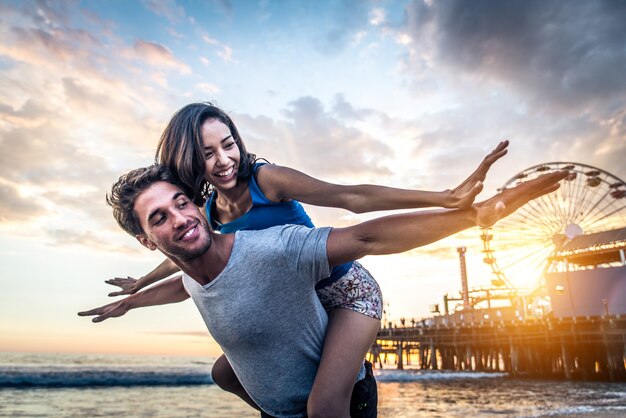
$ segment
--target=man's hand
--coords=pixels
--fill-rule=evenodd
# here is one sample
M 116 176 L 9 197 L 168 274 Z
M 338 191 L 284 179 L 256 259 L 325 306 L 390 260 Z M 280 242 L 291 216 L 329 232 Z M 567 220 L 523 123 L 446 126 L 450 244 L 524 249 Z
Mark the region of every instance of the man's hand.
M 445 206 L 449 208 L 467 208 L 473 203 L 475 198 L 483 190 L 483 183 L 489 170 L 493 164 L 508 152 L 507 148 L 509 144 L 509 140 L 504 140 L 498 144 L 496 148 L 486 156 L 476 170 L 462 183 L 457 187 L 450 191 L 450 204 Z
M 123 290 L 109 293 L 108 296 L 130 295 L 136 293 L 139 289 L 136 288 L 136 284 L 138 280 L 131 277 L 127 275 L 127 278 L 121 278 L 117 277 L 113 279 L 105 280 L 105 283 L 119 287 Z
M 129 309 L 127 307 L 124 299 L 91 310 L 79 312 L 78 315 L 81 316 L 89 316 L 98 315 L 91 321 L 95 323 L 103 321 L 109 318 L 120 317 L 127 313 Z
M 559 171 L 542 175 L 532 180 L 523 183 L 513 188 L 506 189 L 487 200 L 475 204 L 474 207 L 476 211 L 476 224 L 480 227 L 490 227 L 498 221 L 512 213 L 528 202 L 539 197 L 557 190 L 560 186 L 558 182 L 567 177 L 569 173 L 566 169 Z

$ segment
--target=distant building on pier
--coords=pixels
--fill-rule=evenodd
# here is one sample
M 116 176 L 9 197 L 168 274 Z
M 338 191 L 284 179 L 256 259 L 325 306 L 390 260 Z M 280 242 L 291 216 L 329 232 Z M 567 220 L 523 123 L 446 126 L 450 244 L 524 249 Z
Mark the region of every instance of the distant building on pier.
M 551 258 L 551 263 L 549 271 L 545 276 L 547 291 L 550 297 L 552 315 L 557 318 L 588 316 L 597 316 L 613 314 L 626 314 L 626 228 L 622 228 L 591 234 L 576 236 L 561 246 Z

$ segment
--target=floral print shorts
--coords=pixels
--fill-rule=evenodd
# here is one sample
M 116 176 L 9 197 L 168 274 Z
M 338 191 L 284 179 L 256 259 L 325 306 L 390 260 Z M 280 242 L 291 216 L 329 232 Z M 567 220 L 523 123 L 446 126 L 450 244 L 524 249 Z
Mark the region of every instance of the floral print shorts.
M 369 272 L 359 263 L 355 261 L 349 271 L 339 279 L 322 288 L 317 289 L 318 296 L 325 310 L 328 312 L 335 309 L 348 309 L 376 319 L 382 319 L 382 294 L 378 284 Z

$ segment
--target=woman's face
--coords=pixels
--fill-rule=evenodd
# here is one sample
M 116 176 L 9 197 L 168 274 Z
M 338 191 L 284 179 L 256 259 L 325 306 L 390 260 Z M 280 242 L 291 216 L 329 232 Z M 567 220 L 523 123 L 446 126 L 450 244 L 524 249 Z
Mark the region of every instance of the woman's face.
M 201 134 L 204 147 L 205 165 L 205 179 L 218 190 L 227 190 L 235 187 L 237 183 L 237 174 L 240 161 L 240 151 L 227 125 L 216 119 L 209 119 L 203 123 L 201 130 Z

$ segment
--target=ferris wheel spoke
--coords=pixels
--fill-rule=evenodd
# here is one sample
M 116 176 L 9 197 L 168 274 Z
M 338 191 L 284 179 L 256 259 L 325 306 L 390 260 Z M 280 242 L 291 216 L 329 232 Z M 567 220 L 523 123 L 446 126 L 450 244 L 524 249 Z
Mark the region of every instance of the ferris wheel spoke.
M 545 245 L 544 242 L 540 242 L 536 241 L 529 243 L 530 244 L 520 246 L 519 240 L 501 240 L 494 244 L 498 245 L 497 253 L 499 254 L 505 251 L 509 251 L 514 253 L 517 252 L 531 251 L 539 245 Z
M 548 244 L 541 247 L 521 256 L 520 256 L 509 264 L 503 268 L 507 269 L 521 262 L 543 253 L 551 247 L 552 247 L 552 244 Z
M 534 222 L 524 223 L 521 219 L 517 224 L 512 222 L 504 224 L 497 224 L 497 230 L 499 235 L 503 234 L 509 236 L 515 236 L 526 239 L 535 236 L 544 238 L 551 236 L 547 231 L 551 230 L 544 225 L 538 225 Z
M 551 224 L 556 225 L 561 225 L 563 217 L 562 210 L 558 206 L 560 205 L 553 199 L 561 197 L 559 196 L 558 191 L 552 194 L 544 196 L 538 199 L 536 199 L 537 205 L 541 208 L 540 212 L 542 218 L 549 220 Z
M 604 201 L 609 194 L 609 190 L 607 190 L 604 194 L 596 199 L 595 200 L 595 204 L 592 200 L 593 206 L 589 207 L 590 208 L 585 207 L 583 212 L 582 210 L 581 212 L 581 218 L 584 219 L 591 217 L 594 212 L 598 206 L 599 205 Z M 598 194 L 594 189 L 593 195 Z
M 584 181 L 584 172 L 578 170 L 577 177 L 575 182 L 577 187 L 577 193 L 571 204 L 572 209 L 574 212 L 572 218 L 574 223 L 579 222 L 579 218 L 584 212 L 583 207 L 587 201 L 587 194 L 589 190 Z
M 591 221 L 586 225 L 591 226 L 601 221 L 609 218 L 613 215 L 617 213 L 626 209 L 626 206 L 620 206 L 622 207 L 618 207 L 612 211 L 597 218 Z M 609 206 L 608 204 L 607 207 Z
M 580 202 L 585 191 L 581 183 L 580 179 L 583 174 L 581 171 L 571 171 L 576 177 L 571 180 L 564 180 L 568 185 L 568 190 L 572 191 L 567 195 L 571 197 L 571 201 L 569 204 L 570 211 L 569 212 L 569 217 L 574 223 L 578 212 L 578 206 L 575 202 Z
M 483 247 L 486 261 L 498 278 L 509 284 L 527 283 L 530 278 L 543 280 L 543 274 L 551 265 L 548 260 L 558 242 L 553 239 L 559 234 L 577 234 L 576 228 L 568 230 L 568 226 L 572 224 L 579 226 L 585 234 L 614 228 L 620 225 L 626 225 L 626 199 L 612 196 L 612 191 L 624 186 L 624 182 L 611 174 L 591 166 L 568 162 L 554 162 L 532 167 L 519 173 L 504 184 L 503 188 L 509 188 L 521 183 L 532 180 L 547 172 L 568 168 L 572 175 L 562 181 L 561 186 L 557 191 L 535 199 L 482 233 Z
M 588 216 L 589 211 L 589 207 L 593 205 L 595 201 L 594 198 L 595 191 L 591 187 L 586 186 L 585 182 L 581 179 L 581 185 L 583 193 L 581 195 L 578 199 L 576 203 L 578 207 L 577 215 L 575 218 L 577 223 L 581 220 Z
M 564 201 L 563 194 L 562 190 L 560 189 L 555 192 L 547 195 L 545 197 L 546 204 L 551 208 L 555 218 L 560 225 L 566 224 L 567 220 L 567 217 L 563 210 L 562 205 L 558 203 Z
M 572 205 L 577 188 L 571 188 L 568 182 L 568 187 L 562 187 L 563 190 L 559 189 L 560 194 L 554 196 L 555 201 L 556 200 L 555 204 L 559 207 L 562 214 L 561 220 L 563 226 L 573 222 L 574 215 L 573 211 L 575 211 L 573 203 Z
M 551 217 L 546 216 L 546 211 L 539 206 L 536 201 L 532 201 L 522 207 L 522 209 L 527 208 L 524 210 L 533 216 L 529 218 L 536 226 L 542 226 L 550 230 L 555 226 L 559 224 Z
M 523 206 L 513 215 L 515 216 L 511 219 L 522 218 L 526 224 L 543 224 L 543 220 L 540 213 L 531 201 L 530 203 Z

